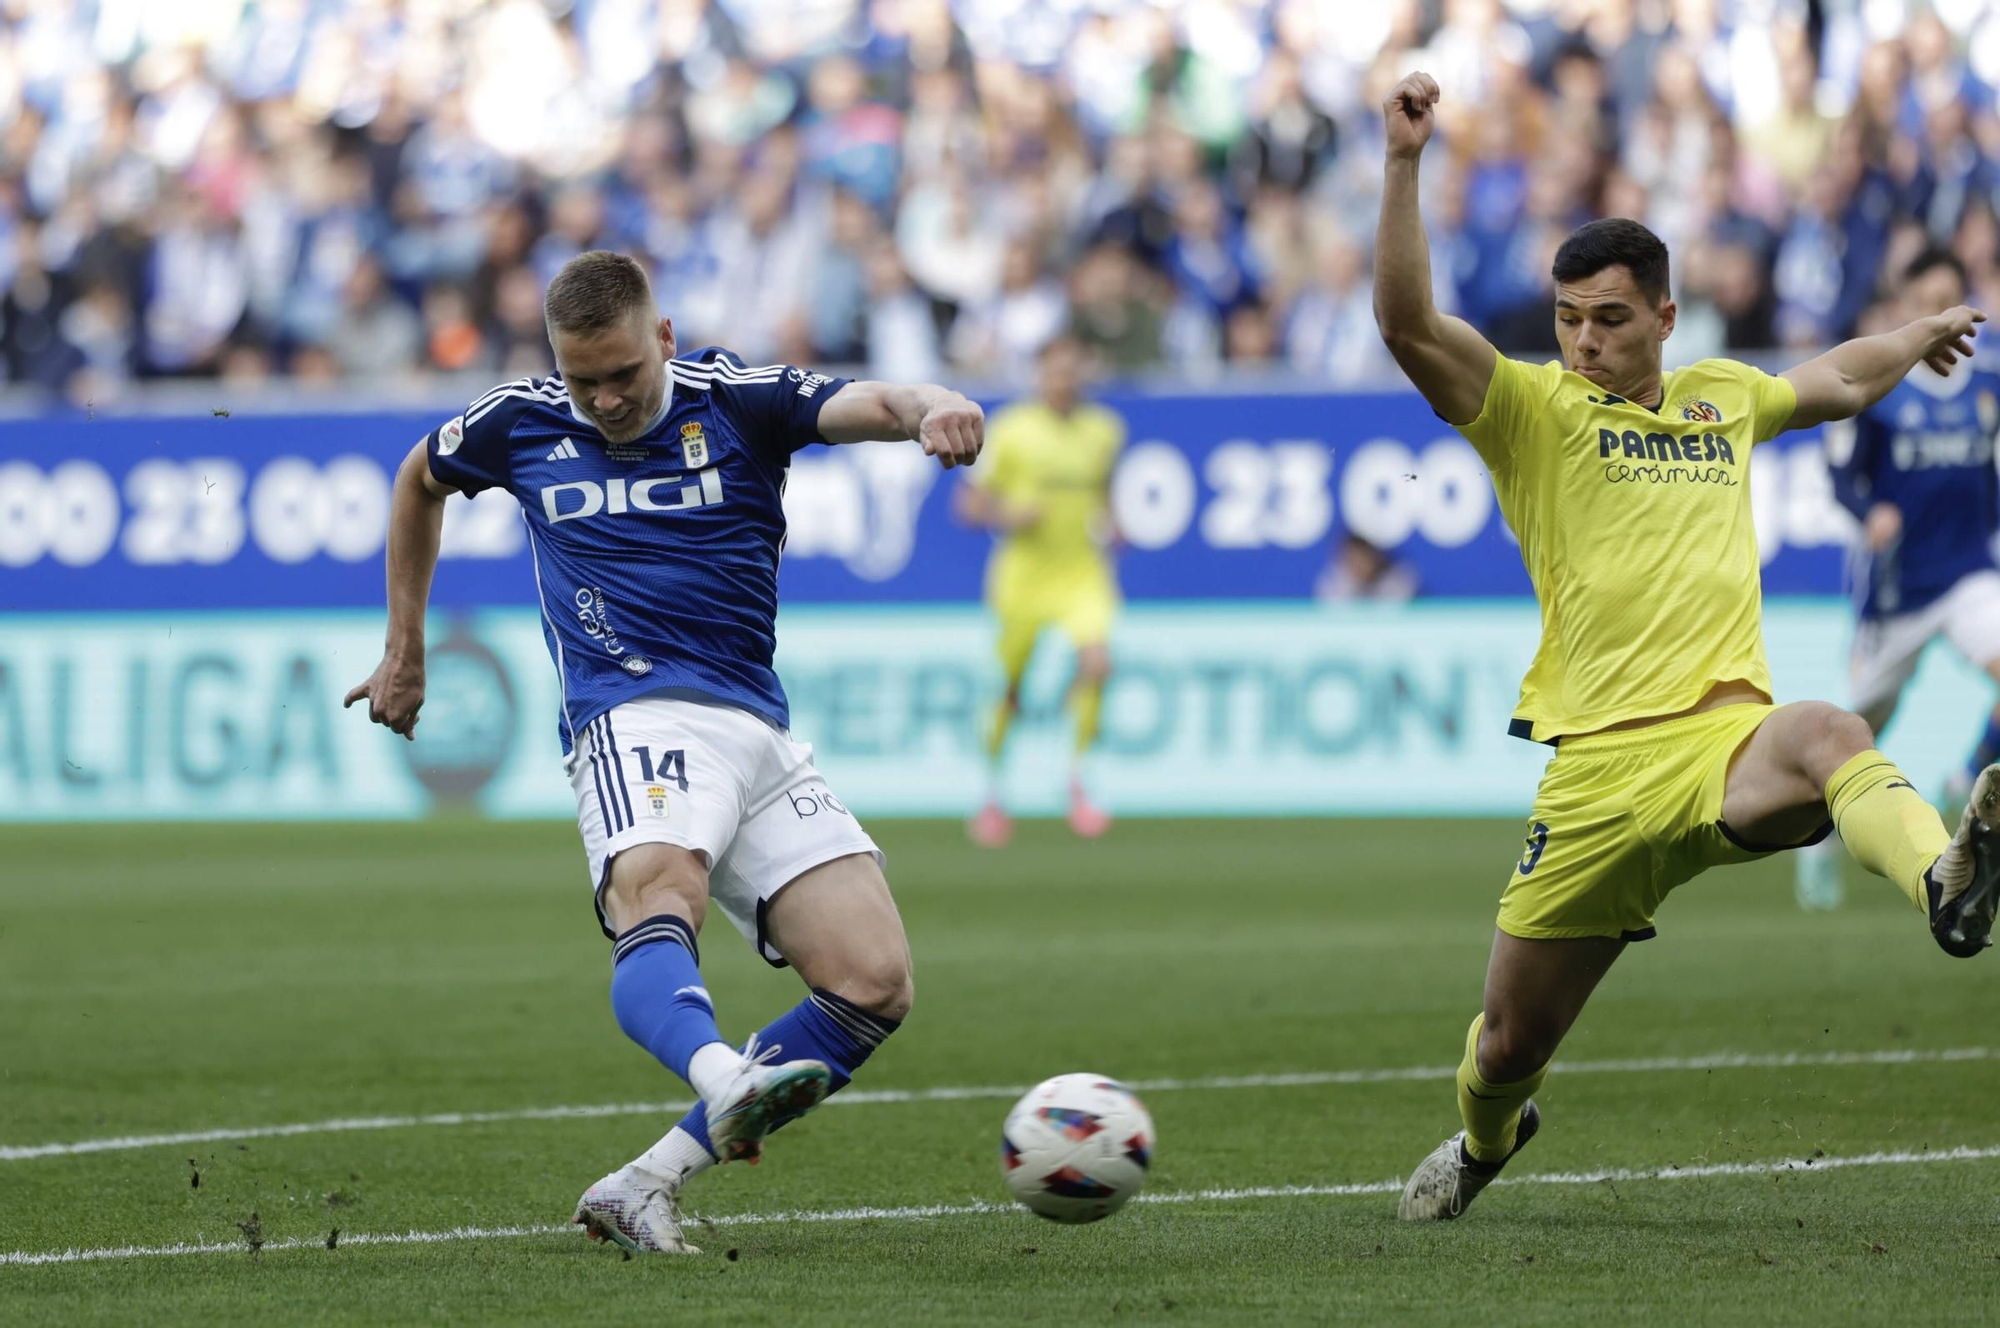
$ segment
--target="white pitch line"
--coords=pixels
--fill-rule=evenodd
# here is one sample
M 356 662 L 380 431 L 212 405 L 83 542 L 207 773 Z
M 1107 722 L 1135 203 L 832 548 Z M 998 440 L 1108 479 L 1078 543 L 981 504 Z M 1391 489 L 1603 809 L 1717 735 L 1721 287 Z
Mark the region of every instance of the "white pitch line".
M 485 1123 L 684 1112 L 693 1105 L 691 1100 L 676 1102 L 609 1104 L 490 1111 L 354 1117 L 264 1126 L 228 1127 L 164 1134 L 117 1136 L 62 1143 L 0 1147 L 0 1161 L 17 1161 L 48 1157 L 194 1143 L 420 1127 L 445 1127 Z
M 2000 1147 L 1955 1147 L 1945 1149 L 1884 1151 L 1850 1156 L 1780 1159 L 1764 1162 L 1710 1164 L 1682 1167 L 1532 1174 L 1498 1179 L 1500 1186 L 1565 1185 L 1815 1173 L 1848 1168 L 1991 1160 L 2000 1158 Z M 1018 1212 L 1016 1205 L 986 1201 L 966 1203 L 753 1213 L 708 1218 L 689 1217 L 689 1225 L 741 1226 L 885 1220 L 903 1221 Z M 1403 1189 L 1403 1179 L 1376 1182 L 1213 1189 L 1140 1194 L 1135 1204 L 1175 1204 L 1281 1198 L 1340 1197 L 1394 1193 Z M 32 1266 L 194 1254 L 244 1253 L 246 1245 L 237 1241 L 0 1253 L 0 1266 Z M 482 1228 L 466 1226 L 434 1231 L 343 1234 L 337 1247 L 428 1244 L 477 1239 L 485 1240 L 561 1234 L 575 1229 L 572 1224 Z M 268 1241 L 260 1248 L 274 1252 L 325 1246 L 323 1237 Z
M 167 1146 L 332 1133 L 544 1120 L 678 1114 L 692 1107 L 692 1100 L 576 1105 L 492 1111 L 350 1117 L 307 1122 L 101 1138 L 30 1145 L 0 1145 L 0 1162 Z M 1564 1075 L 1707 1071 L 1721 1069 L 1840 1067 L 1986 1061 L 2000 1057 L 2000 1049 L 1975 1047 L 1937 1050 L 1891 1049 L 1858 1052 L 1770 1053 L 1721 1052 L 1702 1056 L 1557 1062 L 1552 1072 Z M 1205 1091 L 1374 1084 L 1387 1082 L 1453 1080 L 1457 1066 L 1419 1066 L 1218 1077 L 1127 1080 L 1127 1086 L 1139 1092 Z M 1030 1085 L 1002 1085 L 899 1090 L 850 1090 L 828 1099 L 828 1105 L 853 1106 L 1018 1098 Z

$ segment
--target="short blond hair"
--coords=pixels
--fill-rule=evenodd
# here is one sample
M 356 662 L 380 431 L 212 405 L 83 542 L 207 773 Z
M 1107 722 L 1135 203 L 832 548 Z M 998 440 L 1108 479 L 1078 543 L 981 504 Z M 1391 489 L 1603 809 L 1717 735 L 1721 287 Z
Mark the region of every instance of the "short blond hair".
M 653 311 L 653 299 L 648 278 L 640 264 L 625 254 L 604 250 L 591 250 L 569 259 L 548 286 L 544 304 L 545 319 L 550 333 L 591 334 L 612 328 L 638 310 Z

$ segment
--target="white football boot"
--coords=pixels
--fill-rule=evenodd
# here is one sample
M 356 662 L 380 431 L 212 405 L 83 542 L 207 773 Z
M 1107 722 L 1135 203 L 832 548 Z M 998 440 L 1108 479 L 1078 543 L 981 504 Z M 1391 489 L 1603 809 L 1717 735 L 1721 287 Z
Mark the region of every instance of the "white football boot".
M 1516 1141 L 1507 1158 L 1496 1164 L 1480 1164 L 1465 1150 L 1463 1130 L 1444 1142 L 1420 1163 L 1407 1184 L 1399 1204 L 1398 1217 L 1405 1221 L 1455 1220 L 1539 1130 L 1540 1112 L 1532 1099 L 1524 1105 L 1517 1128 Z
M 1965 812 L 1947 847 L 1926 874 L 1931 931 L 1939 946 L 1955 957 L 1973 957 L 1992 944 L 1991 935 L 2000 901 L 2000 764 L 1985 768 L 1974 782 Z
M 676 1191 L 663 1184 L 660 1179 L 629 1165 L 595 1183 L 580 1197 L 571 1221 L 584 1227 L 590 1240 L 610 1242 L 631 1253 L 648 1252 L 698 1254 L 700 1250 L 685 1241 L 682 1216 L 676 1202 Z
M 710 1147 L 720 1161 L 757 1161 L 765 1135 L 816 1108 L 831 1089 L 829 1066 L 820 1060 L 804 1059 L 772 1064 L 783 1048 L 775 1045 L 760 1050 L 754 1034 L 745 1044 L 741 1067 L 705 1098 Z

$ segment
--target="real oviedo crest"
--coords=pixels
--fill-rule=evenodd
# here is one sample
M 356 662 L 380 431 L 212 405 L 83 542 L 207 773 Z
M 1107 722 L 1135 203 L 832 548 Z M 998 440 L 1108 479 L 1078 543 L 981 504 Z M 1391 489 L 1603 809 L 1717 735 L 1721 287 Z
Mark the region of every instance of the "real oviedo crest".
M 697 421 L 689 421 L 681 426 L 680 432 L 684 463 L 690 469 L 700 469 L 708 464 L 708 447 L 701 423 Z

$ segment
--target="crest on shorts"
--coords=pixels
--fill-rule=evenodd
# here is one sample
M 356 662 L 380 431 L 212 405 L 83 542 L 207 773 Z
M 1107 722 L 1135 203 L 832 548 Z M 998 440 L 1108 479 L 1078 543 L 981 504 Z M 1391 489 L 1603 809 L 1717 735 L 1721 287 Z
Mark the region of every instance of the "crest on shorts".
M 701 423 L 697 421 L 688 421 L 681 426 L 680 431 L 684 463 L 689 469 L 698 469 L 709 464 L 708 446 Z
M 649 785 L 646 790 L 646 796 L 649 802 L 652 815 L 662 817 L 667 816 L 667 791 L 664 786 L 656 785 Z
M 1689 397 L 1678 403 L 1682 417 L 1685 421 L 1712 424 L 1721 423 L 1723 417 L 1718 408 L 1712 404 L 1699 398 Z

